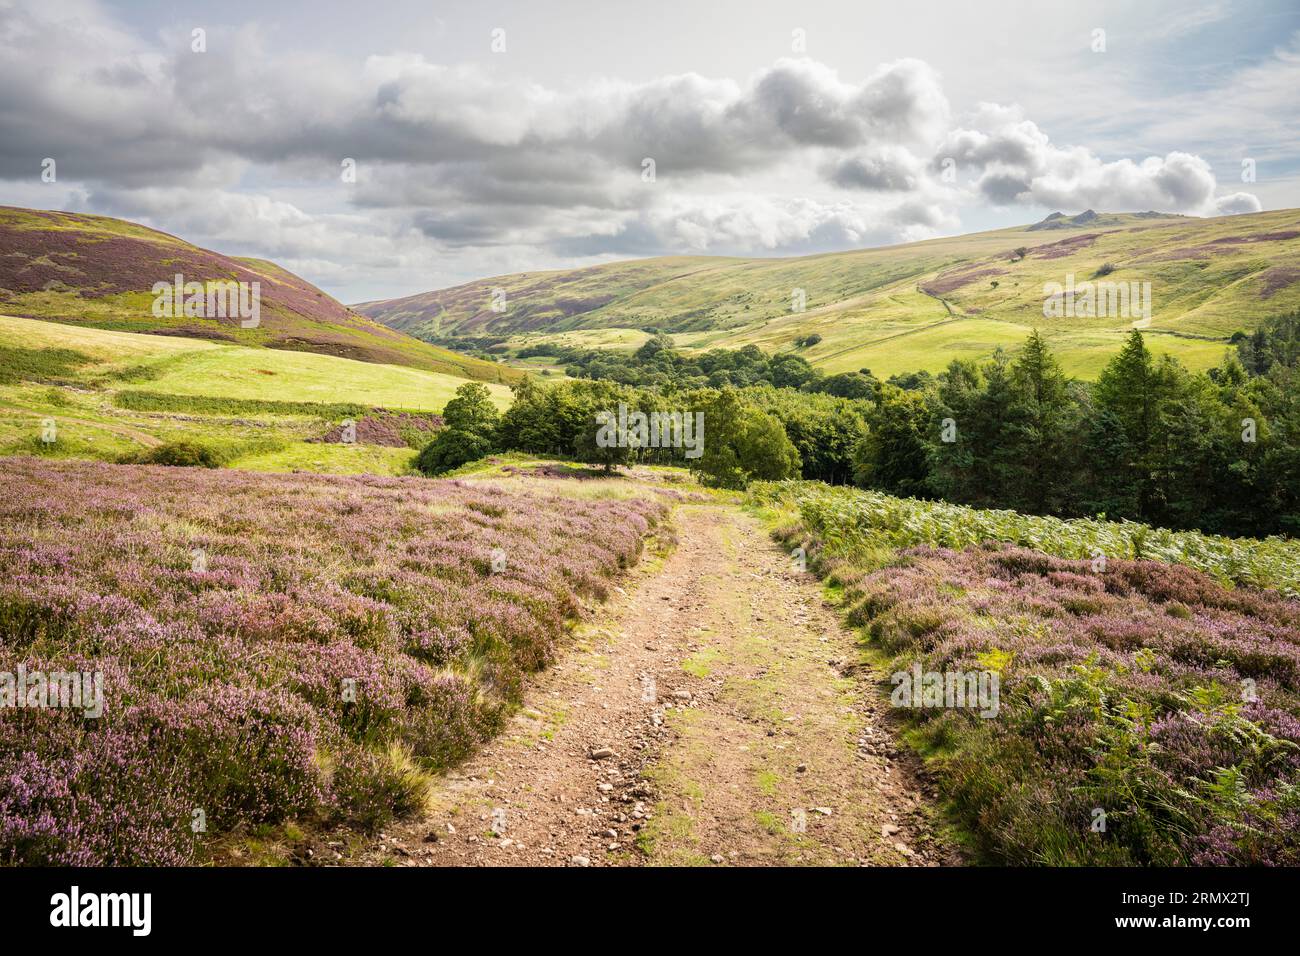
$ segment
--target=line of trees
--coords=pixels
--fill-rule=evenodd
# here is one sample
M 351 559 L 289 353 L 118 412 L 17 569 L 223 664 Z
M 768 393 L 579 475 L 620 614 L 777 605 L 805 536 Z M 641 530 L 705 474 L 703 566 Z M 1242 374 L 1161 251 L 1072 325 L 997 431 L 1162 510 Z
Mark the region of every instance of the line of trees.
M 915 391 L 884 384 L 867 416 L 868 435 L 856 450 L 854 480 L 858 484 L 902 495 L 938 498 L 978 506 L 1066 516 L 1102 514 L 1167 526 L 1234 535 L 1300 532 L 1300 386 L 1297 369 L 1297 316 L 1275 319 L 1209 373 L 1193 374 L 1170 356 L 1155 357 L 1136 329 L 1092 385 L 1067 378 L 1037 331 L 1013 361 L 1000 353 L 984 365 L 957 360 L 931 383 Z M 1251 367 L 1240 359 L 1250 349 Z
M 683 386 L 692 376 L 672 375 L 653 387 L 601 378 L 566 380 L 544 388 L 531 379 L 515 386 L 512 407 L 499 416 L 481 385 L 465 385 L 444 412 L 446 427 L 420 456 L 420 469 L 435 475 L 494 450 L 515 450 L 574 459 L 608 467 L 635 462 L 686 464 L 710 484 L 737 488 L 754 479 L 796 477 L 857 485 L 899 494 L 1037 514 L 1106 516 L 1233 535 L 1300 533 L 1300 315 L 1273 318 L 1252 335 L 1236 337 L 1237 351 L 1208 373 L 1191 373 L 1170 356 L 1155 357 L 1136 329 L 1093 384 L 1067 378 L 1041 335 L 1034 331 L 1014 359 L 999 351 L 988 363 L 956 359 L 938 376 L 918 372 L 879 382 L 868 373 L 803 377 L 802 372 L 783 385 L 770 380 L 772 368 L 798 356 L 759 356 L 770 375 L 742 379 L 746 386 Z M 704 441 L 698 458 L 679 447 L 653 448 L 599 442 L 599 411 L 617 409 L 621 403 L 631 411 L 704 413 Z M 654 339 L 636 353 L 653 375 L 685 368 L 679 356 Z M 754 354 L 729 353 L 729 371 L 761 369 Z
M 428 475 L 439 475 L 496 451 L 519 451 L 586 462 L 609 469 L 638 462 L 683 465 L 698 473 L 706 485 L 740 489 L 753 480 L 777 480 L 801 475 L 802 458 L 781 420 L 734 388 L 681 391 L 671 395 L 606 381 L 563 381 L 546 388 L 527 378 L 513 387 L 513 402 L 503 414 L 497 411 L 486 388 L 478 383 L 463 384 L 443 412 L 444 426 L 417 458 L 417 468 Z M 672 416 L 680 423 L 686 416 L 702 416 L 702 427 L 687 436 L 700 440 L 653 445 L 639 444 L 636 431 L 618 428 L 620 411 L 626 416 Z M 847 475 L 848 458 L 837 466 Z
M 546 356 L 565 366 L 565 374 L 572 378 L 608 380 L 622 384 L 666 390 L 737 387 L 742 388 L 767 385 L 850 398 L 870 398 L 875 381 L 869 374 L 849 372 L 826 375 L 816 369 L 802 356 L 788 352 L 769 355 L 753 344 L 737 349 L 714 349 L 701 353 L 683 353 L 673 349 L 668 335 L 654 334 L 634 352 L 557 346 L 545 342 L 519 350 L 519 358 Z

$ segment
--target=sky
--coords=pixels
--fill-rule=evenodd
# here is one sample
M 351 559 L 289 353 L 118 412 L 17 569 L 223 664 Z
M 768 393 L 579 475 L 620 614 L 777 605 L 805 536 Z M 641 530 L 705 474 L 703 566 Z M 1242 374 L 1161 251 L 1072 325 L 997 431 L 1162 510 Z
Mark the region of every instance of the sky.
M 120 216 L 228 254 L 271 258 L 345 302 L 397 297 L 491 276 L 655 255 L 795 255 L 889 244 L 1032 222 L 1053 211 L 1158 211 L 1207 216 L 1300 207 L 1300 6 L 1291 0 L 1096 2 L 882 2 L 878 0 L 575 2 L 248 0 L 0 0 L 0 204 Z

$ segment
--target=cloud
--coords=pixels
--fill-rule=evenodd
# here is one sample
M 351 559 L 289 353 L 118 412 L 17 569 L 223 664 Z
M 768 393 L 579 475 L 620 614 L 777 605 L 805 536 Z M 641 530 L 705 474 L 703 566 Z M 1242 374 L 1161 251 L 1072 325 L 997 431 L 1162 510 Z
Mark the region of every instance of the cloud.
M 917 188 L 923 174 L 923 163 L 906 149 L 894 147 L 883 147 L 876 150 L 847 156 L 831 162 L 822 174 L 833 184 L 844 189 L 908 192 Z
M 1215 211 L 1221 215 L 1232 215 L 1262 211 L 1262 205 L 1259 199 L 1251 193 L 1238 192 L 1216 198 L 1215 203 Z
M 200 246 L 234 254 L 265 258 L 317 280 L 347 283 L 375 273 L 397 274 L 406 269 L 428 269 L 434 249 L 420 247 L 418 233 L 400 216 L 373 216 L 349 211 L 325 213 L 308 211 L 292 202 L 263 195 L 208 187 L 163 186 L 123 189 L 104 187 L 75 192 L 67 204 L 67 209 L 121 217 L 175 234 Z
M 14 182 L 9 195 L 31 196 L 46 155 L 57 159 L 60 191 L 80 208 L 134 218 L 206 244 L 307 265 L 311 277 L 395 277 L 427 287 L 444 269 L 537 268 L 583 258 L 686 252 L 793 253 L 911 240 L 960 229 L 963 208 L 1016 205 L 1222 214 L 1258 210 L 1260 201 L 1248 192 L 1221 196 L 1210 165 L 1192 152 L 1105 160 L 1083 146 L 1057 144 L 1017 106 L 985 104 L 956 126 L 941 76 L 915 57 L 881 64 L 854 80 L 811 58 L 785 58 L 740 79 L 681 73 L 632 82 L 609 78 L 563 89 L 525 81 L 480 65 L 436 63 L 416 53 L 377 53 L 350 59 L 271 42 L 258 24 L 209 30 L 206 53 L 192 52 L 189 33 L 166 30 L 149 39 L 131 33 L 93 0 L 55 0 L 19 5 L 0 0 L 0 178 Z M 1283 82 L 1270 70 L 1250 81 L 1276 94 Z M 943 159 L 952 157 L 965 186 L 946 181 Z M 356 160 L 356 182 L 342 180 L 340 162 Z M 641 175 L 646 157 L 656 162 L 653 183 Z
M 970 175 L 980 196 L 996 205 L 1027 204 L 1066 209 L 1094 208 L 1109 211 L 1159 211 L 1207 215 L 1259 210 L 1259 202 L 1252 194 L 1240 193 L 1217 199 L 1217 182 L 1209 163 L 1198 156 L 1175 150 L 1162 157 L 1150 156 L 1137 163 L 1128 158 L 1105 162 L 1085 147 L 1059 147 L 1017 108 L 983 103 L 971 118 L 969 126 L 953 130 L 939 146 L 930 166 L 936 170 L 949 158 Z

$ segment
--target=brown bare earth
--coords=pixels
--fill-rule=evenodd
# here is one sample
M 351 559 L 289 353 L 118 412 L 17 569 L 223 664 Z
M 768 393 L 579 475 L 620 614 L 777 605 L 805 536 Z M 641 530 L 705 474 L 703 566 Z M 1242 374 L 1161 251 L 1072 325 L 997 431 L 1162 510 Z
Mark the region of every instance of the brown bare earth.
M 932 296 L 942 296 L 986 277 L 1005 275 L 1005 270 L 994 268 L 977 268 L 961 271 L 945 272 L 922 286 L 921 291 Z
M 1034 248 L 1030 254 L 1038 258 L 1053 259 L 1067 257 L 1084 248 L 1091 246 L 1099 237 L 1101 233 L 1088 233 L 1074 236 Z
M 929 803 L 909 765 L 900 757 L 883 722 L 884 705 L 861 670 L 852 677 L 860 654 L 816 582 L 774 544 L 757 521 L 731 504 L 683 504 L 676 512 L 677 545 L 666 554 L 645 559 L 594 620 L 583 626 L 556 666 L 535 679 L 519 714 L 492 745 L 437 783 L 427 818 L 392 826 L 366 840 L 333 840 L 313 851 L 311 862 L 418 866 L 932 864 L 956 861 L 956 855 L 934 834 Z

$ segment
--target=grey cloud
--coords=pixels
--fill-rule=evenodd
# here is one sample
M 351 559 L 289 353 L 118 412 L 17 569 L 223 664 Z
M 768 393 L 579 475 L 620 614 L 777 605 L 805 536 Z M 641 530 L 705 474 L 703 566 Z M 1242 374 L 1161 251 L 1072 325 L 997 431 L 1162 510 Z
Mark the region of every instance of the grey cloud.
M 994 169 L 986 172 L 979 179 L 977 187 L 982 195 L 997 205 L 1009 205 L 1015 203 L 1030 190 L 1031 184 L 1026 175 L 1020 172 L 1013 172 L 1002 169 Z
M 315 156 L 326 163 L 347 156 L 376 162 L 435 167 L 442 163 L 494 161 L 504 151 L 586 154 L 589 179 L 621 169 L 637 169 L 644 156 L 654 157 L 666 174 L 737 173 L 769 165 L 809 148 L 853 148 L 914 140 L 943 125 L 947 107 L 935 74 L 917 60 L 885 65 L 861 84 L 842 82 L 830 68 L 810 60 L 781 60 L 745 85 L 685 73 L 636 84 L 610 83 L 576 91 L 556 91 L 510 82 L 471 66 L 442 66 L 410 54 L 372 56 L 359 66 L 264 47 L 254 28 L 210 33 L 207 53 L 191 53 L 186 35 L 170 36 L 150 45 L 120 33 L 91 5 L 74 15 L 75 28 L 53 3 L 50 7 L 0 8 L 0 77 L 4 80 L 0 106 L 8 147 L 0 150 L 0 177 L 21 178 L 32 174 L 31 143 L 41 142 L 78 171 L 78 178 L 116 185 L 182 182 L 205 164 L 233 157 L 252 163 L 274 163 Z
M 567 208 L 586 206 L 614 209 L 635 206 L 635 192 L 645 192 L 638 168 L 614 172 L 585 153 L 564 150 L 526 149 L 499 152 L 481 161 L 453 161 L 431 166 L 404 163 L 373 165 L 362 157 L 354 202 L 363 207 L 392 207 L 453 203 Z
M 452 246 L 469 246 L 490 245 L 499 240 L 503 231 L 499 217 L 457 213 L 446 213 L 430 210 L 420 210 L 413 215 L 412 221 L 422 234 Z
M 863 136 L 863 119 L 855 109 L 853 90 L 842 85 L 828 69 L 808 61 L 784 61 L 760 77 L 749 96 L 735 107 L 736 112 L 780 132 L 789 142 L 812 145 L 847 148 L 859 145 Z
M 920 163 L 907 151 L 894 149 L 849 156 L 830 164 L 823 173 L 828 181 L 842 188 L 868 190 L 909 192 L 917 188 L 921 174 Z

